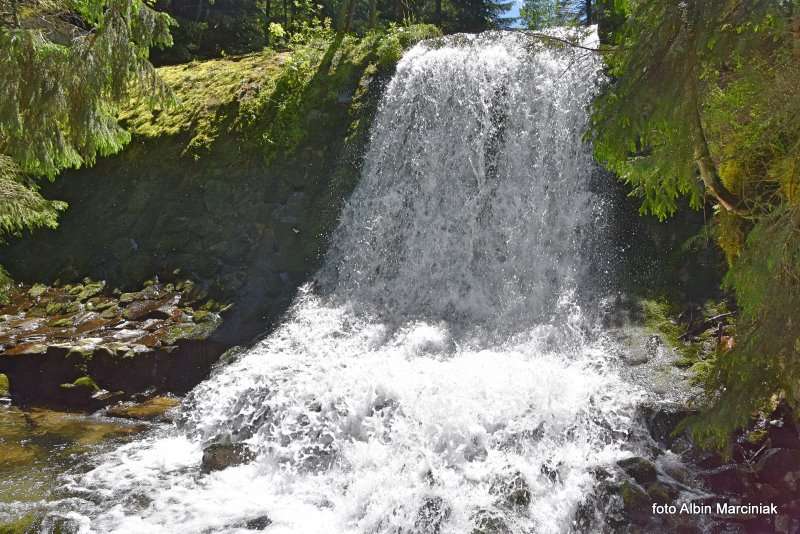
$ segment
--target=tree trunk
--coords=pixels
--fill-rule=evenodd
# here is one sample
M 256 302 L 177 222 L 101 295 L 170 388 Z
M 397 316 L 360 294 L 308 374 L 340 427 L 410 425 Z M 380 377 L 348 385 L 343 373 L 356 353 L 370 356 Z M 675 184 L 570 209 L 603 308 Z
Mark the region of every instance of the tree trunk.
M 20 24 L 18 12 L 18 0 L 11 0 L 11 9 L 12 23 L 15 28 L 19 28 Z
M 345 34 L 349 32 L 351 28 L 353 15 L 355 4 L 355 0 L 346 0 L 342 5 L 342 11 L 341 11 L 339 28 L 338 29 L 340 34 Z
M 702 180 L 706 188 L 727 211 L 744 215 L 745 211 L 741 205 L 741 200 L 727 189 L 720 179 L 714 162 L 711 156 L 701 119 L 699 104 L 695 88 L 690 90 L 688 94 L 691 108 L 688 117 L 692 140 L 695 160 Z M 688 85 L 694 86 L 691 80 Z
M 369 22 L 368 24 L 370 28 L 375 28 L 377 25 L 377 0 L 369 0 Z
M 585 9 L 586 25 L 588 26 L 592 24 L 593 22 L 593 11 L 592 0 L 585 0 Z
M 270 33 L 269 29 L 271 9 L 271 0 L 265 0 L 264 16 L 265 36 L 265 45 L 268 47 L 270 44 Z

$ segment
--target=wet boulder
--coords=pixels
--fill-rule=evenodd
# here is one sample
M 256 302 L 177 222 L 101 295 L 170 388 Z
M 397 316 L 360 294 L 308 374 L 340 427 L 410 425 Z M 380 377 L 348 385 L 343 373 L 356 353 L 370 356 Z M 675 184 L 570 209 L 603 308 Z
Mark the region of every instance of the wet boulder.
M 766 451 L 760 458 L 755 466 L 755 473 L 759 481 L 791 494 L 796 495 L 800 492 L 800 450 L 794 449 L 773 448 Z
M 660 404 L 656 405 L 644 405 L 638 408 L 638 412 L 639 418 L 647 429 L 651 437 L 662 446 L 668 448 L 672 447 L 676 442 L 680 433 L 679 426 L 683 420 L 697 412 L 676 404 Z
M 251 530 L 263 530 L 270 526 L 272 522 L 271 518 L 267 515 L 262 515 L 255 518 L 248 520 L 244 523 L 244 528 Z
M 634 479 L 638 484 L 648 484 L 656 481 L 657 477 L 657 473 L 655 465 L 650 461 L 642 457 L 632 457 L 618 461 L 617 464 L 623 471 Z
M 426 497 L 423 502 L 418 511 L 415 526 L 414 534 L 439 534 L 447 520 L 451 514 L 451 508 L 440 496 L 433 496 L 431 497 Z
M 124 402 L 111 406 L 106 409 L 106 416 L 142 421 L 169 422 L 172 418 L 169 413 L 181 403 L 178 398 L 170 396 L 156 396 L 141 402 Z
M 8 378 L 5 374 L 0 373 L 0 398 L 9 397 L 10 395 L 10 382 Z
M 531 504 L 531 492 L 528 484 L 523 474 L 519 472 L 515 472 L 509 478 L 500 478 L 495 481 L 490 488 L 490 493 L 498 497 L 500 501 L 499 504 L 504 507 L 515 509 L 525 509 Z
M 202 471 L 208 473 L 247 463 L 255 459 L 255 454 L 250 447 L 243 443 L 228 444 L 222 443 L 210 445 L 204 449 L 201 464 Z
M 747 492 L 748 488 L 752 486 L 753 480 L 752 472 L 742 465 L 736 464 L 726 464 L 719 467 L 701 473 L 701 476 L 706 483 L 713 491 L 724 494 L 743 494 Z
M 472 520 L 474 527 L 471 534 L 512 534 L 511 530 L 501 515 L 498 513 L 487 510 L 480 510 L 472 516 Z
M 652 500 L 645 490 L 639 485 L 632 481 L 623 481 L 618 487 L 618 494 L 621 498 L 625 514 L 633 523 L 643 524 L 647 523 L 652 517 L 652 512 L 651 508 Z

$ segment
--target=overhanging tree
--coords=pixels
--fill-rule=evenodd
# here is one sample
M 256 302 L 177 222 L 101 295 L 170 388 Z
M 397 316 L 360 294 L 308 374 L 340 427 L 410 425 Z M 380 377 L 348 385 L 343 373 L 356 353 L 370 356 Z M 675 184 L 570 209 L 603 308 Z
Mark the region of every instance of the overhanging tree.
M 740 310 L 734 350 L 696 363 L 696 375 L 706 386 L 712 402 L 693 425 L 696 437 L 707 444 L 725 448 L 731 430 L 746 424 L 755 411 L 769 409 L 781 397 L 797 408 L 800 404 L 800 325 L 796 319 L 800 303 L 800 170 L 800 128 L 797 121 L 800 47 L 800 3 L 796 0 L 615 0 L 613 8 L 621 11 L 625 22 L 613 31 L 615 47 L 607 56 L 610 80 L 594 107 L 593 136 L 597 158 L 619 174 L 643 200 L 642 211 L 664 219 L 676 211 L 679 197 L 686 197 L 697 208 L 709 200 L 715 204 L 713 230 L 731 265 L 725 283 L 735 293 Z
M 643 200 L 643 211 L 665 218 L 676 211 L 678 197 L 686 196 L 694 206 L 699 206 L 706 192 L 725 210 L 743 214 L 747 208 L 740 197 L 722 182 L 709 148 L 702 118 L 704 100 L 718 75 L 753 51 L 770 46 L 776 26 L 781 24 L 789 3 L 772 0 L 689 0 L 682 2 L 663 0 L 627 0 L 618 3 L 627 16 L 624 28 L 617 34 L 615 51 L 607 56 L 613 81 L 599 100 L 594 116 L 594 141 L 598 157 L 629 183 Z
M 65 208 L 65 204 L 44 200 L 37 191 L 36 179 L 43 177 L 53 180 L 61 169 L 92 164 L 98 155 L 108 155 L 121 149 L 129 140 L 129 134 L 116 122 L 116 106 L 135 90 L 159 100 L 169 95 L 147 58 L 150 47 L 171 45 L 170 16 L 152 10 L 143 0 L 0 0 L 0 153 L 0 237 L 26 229 L 55 226 L 57 212 Z

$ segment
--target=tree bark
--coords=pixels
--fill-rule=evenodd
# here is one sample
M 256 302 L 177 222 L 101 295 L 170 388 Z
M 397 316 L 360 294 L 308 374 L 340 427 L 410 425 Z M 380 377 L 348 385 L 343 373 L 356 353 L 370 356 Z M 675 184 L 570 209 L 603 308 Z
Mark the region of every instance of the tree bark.
M 14 28 L 19 28 L 20 24 L 18 10 L 18 0 L 11 0 L 12 22 Z
M 702 123 L 696 91 L 692 89 L 689 94 L 691 108 L 689 114 L 690 128 L 694 153 L 694 158 L 702 180 L 707 190 L 716 198 L 720 205 L 728 211 L 739 214 L 745 213 L 740 199 L 726 188 L 720 178 L 715 164 L 711 156 Z M 688 82 L 693 85 L 692 81 Z
M 377 25 L 377 0 L 369 0 L 369 21 L 368 23 L 370 28 L 375 28 Z
M 340 34 L 345 34 L 349 32 L 351 28 L 353 15 L 355 4 L 355 0 L 346 0 L 343 4 L 340 18 L 339 31 Z
M 265 45 L 268 47 L 270 44 L 270 33 L 269 29 L 271 9 L 271 0 L 265 0 L 264 16 L 265 36 Z

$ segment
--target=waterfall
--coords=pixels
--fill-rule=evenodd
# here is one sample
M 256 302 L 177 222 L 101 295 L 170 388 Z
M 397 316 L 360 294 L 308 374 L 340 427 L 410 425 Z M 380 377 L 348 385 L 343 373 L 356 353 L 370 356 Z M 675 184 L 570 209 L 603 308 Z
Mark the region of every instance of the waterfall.
M 598 484 L 596 470 L 619 459 L 633 411 L 633 389 L 615 373 L 609 343 L 582 311 L 580 289 L 591 286 L 592 251 L 602 246 L 602 204 L 589 189 L 593 166 L 590 148 L 582 139 L 600 68 L 599 59 L 578 49 L 552 50 L 522 33 L 495 32 L 474 36 L 458 35 L 419 44 L 404 55 L 387 89 L 374 124 L 361 180 L 344 210 L 321 271 L 299 293 L 284 321 L 268 338 L 220 368 L 186 398 L 180 427 L 158 430 L 145 439 L 101 456 L 95 469 L 68 477 L 72 514 L 87 532 L 247 532 L 255 519 L 268 516 L 269 533 L 558 533 L 577 529 L 576 516 L 592 512 L 587 500 Z M 246 443 L 257 457 L 252 462 L 207 474 L 198 469 L 204 445 L 221 440 Z

